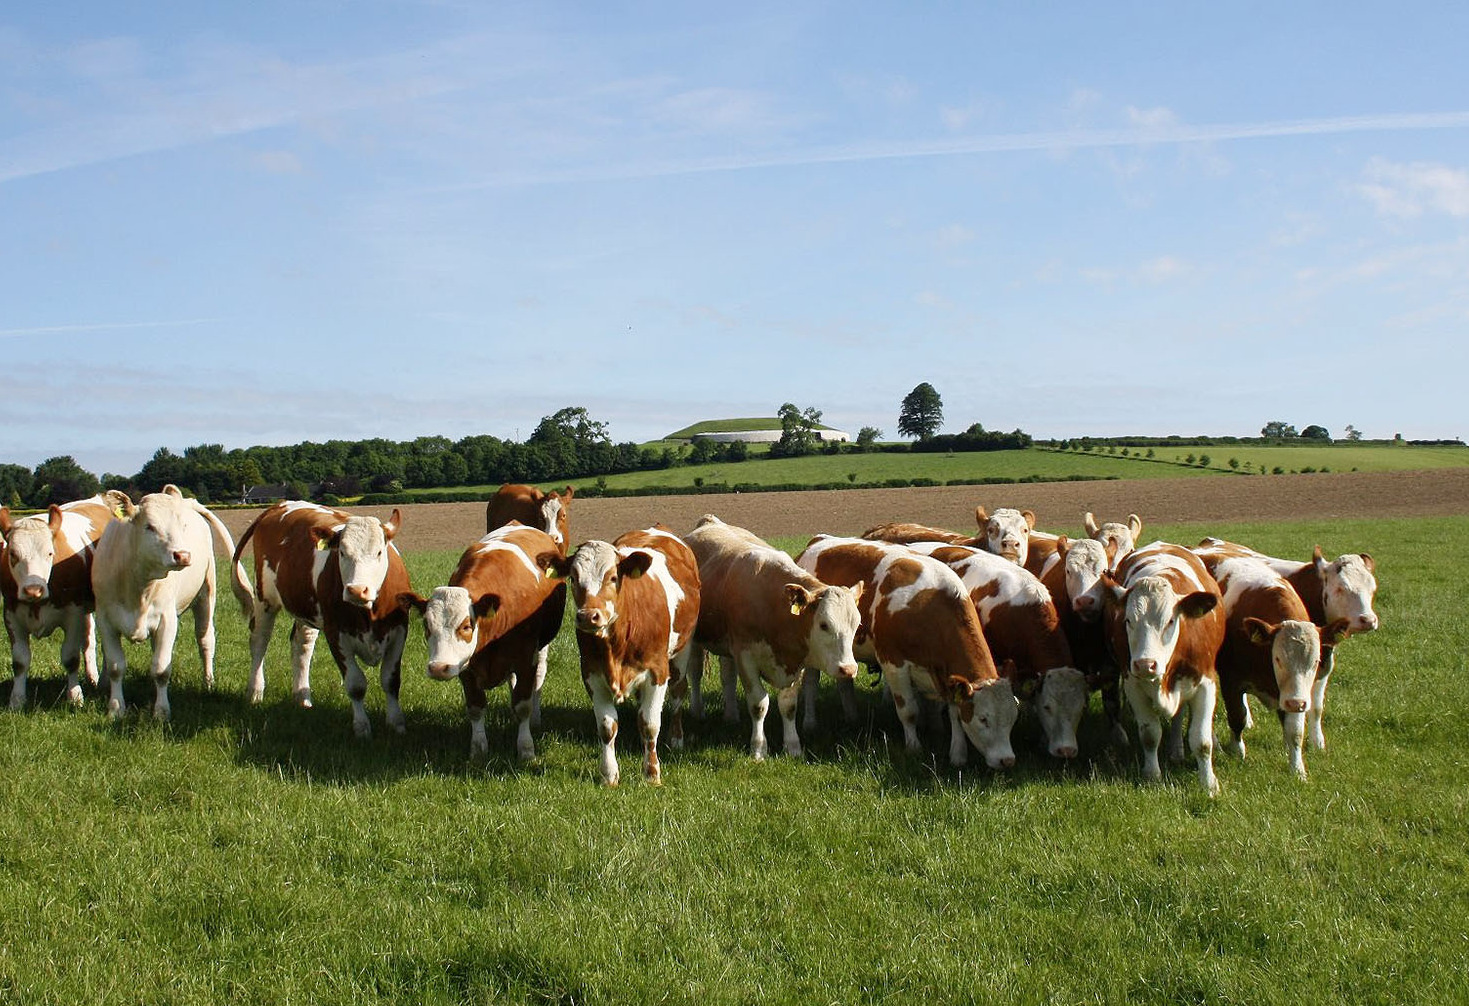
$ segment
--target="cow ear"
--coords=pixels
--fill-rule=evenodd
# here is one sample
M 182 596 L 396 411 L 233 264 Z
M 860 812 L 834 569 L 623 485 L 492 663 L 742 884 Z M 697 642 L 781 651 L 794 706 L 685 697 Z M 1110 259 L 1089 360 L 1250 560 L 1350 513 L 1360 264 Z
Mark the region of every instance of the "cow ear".
M 1248 617 L 1243 620 L 1242 627 L 1247 639 L 1256 646 L 1267 646 L 1271 644 L 1279 627 L 1256 617 Z
M 1327 563 L 1320 545 L 1318 544 L 1314 546 L 1312 561 L 1318 573 L 1324 574 L 1324 569 Z
M 1085 529 L 1088 537 L 1094 537 L 1099 529 L 1099 526 L 1092 512 L 1089 511 L 1084 514 L 1083 523 Z
M 8 507 L 0 507 L 0 535 L 8 536 L 13 526 L 11 515 Z
M 1368 553 L 1362 552 L 1364 553 L 1358 553 L 1368 571 L 1375 573 L 1375 563 L 1371 555 Z
M 854 602 L 860 602 L 865 590 L 865 581 L 859 581 L 850 588 Z
M 814 596 L 811 591 L 799 584 L 793 583 L 787 583 L 784 588 L 792 615 L 800 615 L 814 600 Z
M 398 593 L 396 600 L 400 609 L 405 610 L 416 610 L 421 616 L 426 609 L 427 600 L 411 591 Z
M 311 535 L 315 542 L 315 547 L 319 550 L 325 550 L 336 546 L 340 539 L 340 532 L 324 526 L 313 526 L 311 530 Z
M 569 574 L 570 559 L 558 552 L 549 550 L 539 554 L 534 562 L 548 579 L 563 579 Z
M 1178 612 L 1186 618 L 1194 619 L 1204 617 L 1216 607 L 1220 599 L 1218 595 L 1208 591 L 1195 591 L 1182 598 L 1178 603 L 1177 608 Z
M 1120 601 L 1126 593 L 1126 588 L 1116 577 L 1112 569 L 1108 568 L 1102 571 L 1099 578 L 1100 583 L 1114 601 Z
M 127 494 L 119 490 L 110 490 L 103 494 L 104 499 L 112 509 L 115 516 L 119 519 L 127 520 L 136 512 L 136 506 Z
M 979 528 L 984 529 L 988 523 L 989 517 L 985 508 L 981 505 L 975 506 L 975 515 L 976 523 Z
M 561 497 L 563 504 L 569 502 L 573 497 L 575 493 L 575 486 L 567 485 Z
M 1070 538 L 1064 534 L 1060 534 L 1057 539 L 1055 551 L 1063 560 L 1070 548 Z
M 1332 622 L 1321 631 L 1321 642 L 1323 646 L 1334 646 L 1345 640 L 1350 634 L 1350 619 L 1342 618 Z
M 1041 684 L 1041 680 L 1040 676 L 1030 675 L 1020 682 L 1017 692 L 1021 697 L 1027 700 L 1031 698 L 1039 691 Z
M 637 550 L 624 557 L 619 561 L 617 569 L 619 577 L 634 579 L 640 578 L 650 567 L 652 563 L 652 556 L 648 551 Z
M 1021 515 L 1024 520 L 1029 530 L 1034 530 L 1036 523 L 1036 516 L 1031 510 L 1022 510 Z
M 391 541 L 395 536 L 400 528 L 402 517 L 399 509 L 395 508 L 387 521 L 382 523 L 382 527 L 384 535 L 385 541 Z
M 1135 513 L 1130 513 L 1127 518 L 1127 524 L 1133 536 L 1135 541 L 1140 537 L 1142 531 L 1143 525 L 1142 519 Z
M 863 645 L 867 642 L 868 636 L 868 631 L 865 626 L 860 625 L 854 635 L 853 641 L 854 645 L 859 646 Z
M 48 508 L 48 517 L 47 521 L 48 527 L 52 532 L 57 532 L 61 529 L 63 517 L 63 513 L 60 507 L 55 504 L 51 504 Z
M 948 680 L 949 687 L 956 698 L 969 699 L 973 697 L 975 690 L 974 682 L 958 675 L 951 675 Z
M 182 499 L 183 494 L 179 487 L 175 484 L 170 483 L 163 486 L 161 492 L 167 495 Z
M 500 609 L 500 599 L 498 595 L 487 593 L 474 601 L 472 608 L 474 615 L 480 619 L 491 617 Z
M 1018 674 L 1018 669 L 1014 659 L 1007 658 L 998 665 L 997 670 L 1000 677 L 1013 681 L 1015 680 Z

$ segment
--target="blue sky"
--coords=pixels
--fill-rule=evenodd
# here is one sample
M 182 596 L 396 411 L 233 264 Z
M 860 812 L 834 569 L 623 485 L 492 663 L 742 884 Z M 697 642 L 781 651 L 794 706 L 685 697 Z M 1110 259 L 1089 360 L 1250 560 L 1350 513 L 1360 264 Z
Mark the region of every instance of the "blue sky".
M 530 4 L 296 0 L 278 4 L 10 4 L 0 14 L 0 333 L 8 380 L 0 401 L 0 460 L 27 464 L 68 453 L 96 472 L 134 473 L 158 446 L 284 444 L 306 439 L 527 434 L 544 414 L 582 404 L 619 439 L 646 440 L 701 418 L 765 414 L 789 400 L 848 430 L 871 424 L 895 436 L 899 400 L 922 380 L 942 393 L 947 427 L 1022 428 L 1036 435 L 1254 433 L 1269 419 L 1414 438 L 1463 435 L 1469 304 L 1469 8 L 1463 5 L 889 4 Z

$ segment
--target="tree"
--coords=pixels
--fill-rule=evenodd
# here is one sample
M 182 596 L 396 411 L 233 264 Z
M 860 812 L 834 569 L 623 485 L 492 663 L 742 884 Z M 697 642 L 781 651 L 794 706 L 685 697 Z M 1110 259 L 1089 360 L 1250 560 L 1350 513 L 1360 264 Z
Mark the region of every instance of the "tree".
M 874 444 L 876 440 L 883 436 L 883 432 L 879 429 L 872 426 L 863 426 L 859 431 L 856 438 L 856 443 L 858 447 L 864 450 L 870 450 Z
M 786 402 L 780 408 L 778 414 L 782 423 L 782 434 L 780 440 L 772 446 L 771 455 L 777 457 L 791 457 L 808 455 L 816 451 L 820 441 L 816 431 L 820 425 L 822 411 L 809 407 L 801 411 L 793 403 Z
M 1353 442 L 1360 441 L 1363 436 L 1362 432 L 1356 428 L 1352 424 L 1348 424 L 1345 428 L 1346 439 Z
M 923 440 L 932 437 L 943 423 L 942 398 L 930 383 L 924 382 L 918 385 L 902 400 L 898 424 L 899 435 Z
M 1268 421 L 1261 430 L 1261 437 L 1273 439 L 1291 439 L 1298 436 L 1296 429 L 1293 425 L 1282 421 Z
M 15 507 L 21 506 L 31 493 L 34 480 L 31 470 L 19 464 L 0 464 L 0 505 Z
M 27 502 L 37 508 L 90 497 L 100 490 L 100 482 L 95 475 L 81 468 L 70 455 L 50 458 L 44 461 L 34 469 L 31 496 Z
M 1331 438 L 1329 431 L 1322 426 L 1313 424 L 1306 427 L 1299 435 L 1303 438 L 1308 439 L 1329 441 Z

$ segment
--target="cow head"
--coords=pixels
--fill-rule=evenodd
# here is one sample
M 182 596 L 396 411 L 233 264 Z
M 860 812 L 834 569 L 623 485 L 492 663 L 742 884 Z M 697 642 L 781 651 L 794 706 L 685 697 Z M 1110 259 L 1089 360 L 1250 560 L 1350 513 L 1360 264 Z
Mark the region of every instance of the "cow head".
M 863 585 L 859 583 L 852 587 L 826 585 L 814 591 L 798 583 L 787 583 L 784 588 L 792 617 L 799 619 L 806 630 L 807 650 L 804 666 L 820 669 L 836 678 L 855 679 L 859 666 L 852 648 L 862 620 L 858 604 L 863 593 Z
M 1018 716 L 1018 702 L 1009 678 L 1000 677 L 978 682 L 955 675 L 948 680 L 951 700 L 958 715 L 960 724 L 967 737 L 982 754 L 991 769 L 1011 768 L 1016 761 L 1010 735 Z
M 1116 569 L 1119 562 L 1129 553 L 1135 549 L 1142 530 L 1142 519 L 1136 514 L 1129 514 L 1126 523 L 1110 522 L 1099 525 L 1092 512 L 1085 512 L 1084 517 L 1084 526 L 1089 538 L 1102 543 L 1109 557 L 1109 568 Z
M 8 563 L 17 588 L 17 597 L 21 602 L 38 603 L 49 599 L 49 582 L 55 558 L 55 538 L 61 533 L 62 512 L 55 504 L 49 507 L 45 522 L 35 516 L 12 522 L 8 508 L 0 508 L 0 535 L 4 536 L 6 547 L 4 561 Z
M 565 550 L 568 542 L 569 526 L 568 512 L 570 503 L 575 493 L 574 487 L 568 485 L 563 492 L 553 491 L 548 494 L 539 494 L 537 500 L 540 517 L 539 529 L 551 536 L 559 548 Z
M 499 598 L 490 593 L 474 599 L 463 587 L 447 586 L 436 588 L 426 601 L 408 593 L 400 596 L 400 601 L 417 609 L 422 615 L 428 652 L 427 675 L 437 680 L 450 680 L 461 673 L 478 650 L 481 619 L 491 618 L 499 606 Z
M 1282 713 L 1304 713 L 1309 710 L 1312 688 L 1321 656 L 1321 636 L 1316 626 L 1307 621 L 1285 620 L 1279 623 L 1270 623 L 1258 618 L 1247 617 L 1241 626 L 1251 644 L 1270 648 L 1273 668 L 1279 694 L 1278 707 Z
M 1101 543 L 1090 538 L 1073 541 L 1063 538 L 1058 542 L 1058 552 L 1062 555 L 1066 588 L 1073 612 L 1085 622 L 1094 623 L 1099 619 L 1104 608 L 1107 592 L 1102 580 L 1102 574 L 1109 569 L 1105 548 Z
M 1047 743 L 1049 753 L 1055 757 L 1070 759 L 1078 754 L 1077 731 L 1088 697 L 1088 688 L 1084 674 L 1075 668 L 1059 667 L 1045 671 L 1035 706 Z
M 389 544 L 395 536 L 401 521 L 400 511 L 395 509 L 386 523 L 375 517 L 353 515 L 337 527 L 314 527 L 312 533 L 320 548 L 329 549 L 335 553 L 342 585 L 342 601 L 355 606 L 369 608 L 375 604 L 389 569 Z
M 1173 656 L 1184 619 L 1202 618 L 1215 609 L 1220 600 L 1219 595 L 1203 590 L 1179 596 L 1167 579 L 1157 576 L 1143 576 L 1124 589 L 1108 571 L 1103 578 L 1114 599 L 1120 604 L 1126 632 L 1129 662 L 1122 670 L 1125 677 L 1147 686 L 1155 686 L 1161 690 L 1165 675 Z
M 646 550 L 634 550 L 623 556 L 607 541 L 591 540 L 581 544 L 571 559 L 549 552 L 538 557 L 537 562 L 549 575 L 569 581 L 576 610 L 576 631 L 606 637 L 620 613 L 618 605 L 623 581 L 640 578 L 653 564 L 653 554 Z
M 981 531 L 985 549 L 1024 567 L 1028 556 L 1029 535 L 1035 524 L 1035 515 L 1029 510 L 1022 511 L 1010 508 L 1001 508 L 987 515 L 983 507 L 976 507 L 976 519 Z
M 1369 553 L 1344 554 L 1333 561 L 1326 561 L 1320 547 L 1316 546 L 1313 557 L 1316 572 L 1321 580 L 1326 621 L 1330 623 L 1346 619 L 1351 634 L 1375 631 L 1379 623 L 1378 617 L 1373 609 L 1373 601 L 1377 585 L 1375 578 L 1375 564 Z
M 135 556 L 142 574 L 151 579 L 159 579 L 174 571 L 186 568 L 196 561 L 212 561 L 212 556 L 195 556 L 191 549 L 198 536 L 193 533 L 201 519 L 195 510 L 186 502 L 177 486 L 169 483 L 159 492 L 145 495 L 133 509 L 120 518 L 133 528 Z

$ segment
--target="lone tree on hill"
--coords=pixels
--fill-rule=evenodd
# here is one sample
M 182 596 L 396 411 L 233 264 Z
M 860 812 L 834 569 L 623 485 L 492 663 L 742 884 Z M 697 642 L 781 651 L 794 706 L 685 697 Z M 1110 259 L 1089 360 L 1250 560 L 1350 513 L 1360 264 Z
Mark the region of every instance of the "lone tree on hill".
M 1296 428 L 1291 424 L 1281 421 L 1268 421 L 1261 430 L 1261 436 L 1266 438 L 1279 439 L 1292 439 L 1298 436 Z
M 784 403 L 777 412 L 782 422 L 782 434 L 780 440 L 771 448 L 771 455 L 778 457 L 791 457 L 808 455 L 815 452 L 819 443 L 818 429 L 821 424 L 822 412 L 812 407 L 801 410 L 791 403 Z
M 1324 440 L 1331 440 L 1330 432 L 1322 426 L 1313 424 L 1306 427 L 1301 433 L 1301 437 L 1305 439 Z
M 924 382 L 918 385 L 902 400 L 898 422 L 899 435 L 913 437 L 921 440 L 933 437 L 943 422 L 942 402 L 939 394 L 931 384 Z

